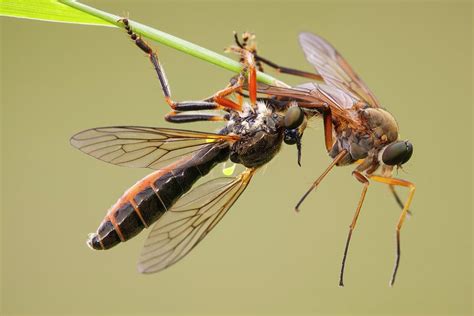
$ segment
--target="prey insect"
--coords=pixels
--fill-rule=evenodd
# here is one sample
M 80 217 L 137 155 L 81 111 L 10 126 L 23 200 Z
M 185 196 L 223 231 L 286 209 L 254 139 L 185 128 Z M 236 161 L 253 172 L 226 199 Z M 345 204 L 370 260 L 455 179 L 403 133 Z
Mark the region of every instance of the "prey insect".
M 166 101 L 172 110 L 165 118 L 172 123 L 203 121 L 222 121 L 226 124 L 217 134 L 176 129 L 133 126 L 121 126 L 94 128 L 78 133 L 71 138 L 71 144 L 85 153 L 103 161 L 120 166 L 157 169 L 132 186 L 108 211 L 95 233 L 91 234 L 87 244 L 92 248 L 98 250 L 108 249 L 135 236 L 145 228 L 151 229 L 139 258 L 138 270 L 143 273 L 152 273 L 167 268 L 185 256 L 212 230 L 244 191 L 257 170 L 271 160 L 280 150 L 282 142 L 299 143 L 306 124 L 306 114 L 291 102 L 279 103 L 257 99 L 256 71 L 253 55 L 242 49 L 245 68 L 235 81 L 205 100 L 180 102 L 173 101 L 167 79 L 156 52 L 132 30 L 126 18 L 122 22 L 131 39 L 148 57 L 156 72 Z M 229 160 L 247 168 L 237 176 L 211 178 L 199 185 L 193 184 L 206 175 L 217 165 Z M 244 85 L 249 92 L 248 100 L 240 98 L 235 102 L 230 96 L 243 89 Z M 221 114 L 210 114 L 194 113 L 199 111 L 218 110 Z M 292 130 L 291 137 L 286 135 Z
M 400 231 L 407 215 L 415 192 L 415 185 L 408 181 L 392 177 L 393 170 L 400 167 L 409 160 L 413 152 L 413 145 L 408 141 L 399 139 L 398 125 L 394 117 L 384 109 L 374 95 L 346 61 L 327 41 L 312 33 L 301 33 L 298 39 L 307 59 L 315 68 L 317 74 L 312 76 L 306 72 L 280 66 L 258 55 L 255 49 L 243 43 L 236 37 L 236 44 L 254 54 L 254 59 L 259 63 L 267 64 L 282 73 L 323 81 L 325 83 L 316 83 L 312 82 L 289 88 L 258 84 L 257 91 L 272 96 L 276 99 L 296 102 L 304 110 L 318 110 L 323 118 L 326 149 L 333 160 L 324 172 L 318 177 L 296 205 L 297 212 L 310 192 L 315 189 L 334 166 L 358 164 L 352 173 L 355 179 L 362 184 L 362 190 L 358 204 L 349 229 L 341 266 L 339 285 L 344 287 L 344 270 L 351 238 L 357 222 L 364 199 L 371 180 L 388 185 L 402 210 L 396 228 L 396 260 L 389 286 L 394 284 L 400 261 Z M 396 186 L 407 187 L 409 191 L 407 200 L 403 204 L 395 191 Z

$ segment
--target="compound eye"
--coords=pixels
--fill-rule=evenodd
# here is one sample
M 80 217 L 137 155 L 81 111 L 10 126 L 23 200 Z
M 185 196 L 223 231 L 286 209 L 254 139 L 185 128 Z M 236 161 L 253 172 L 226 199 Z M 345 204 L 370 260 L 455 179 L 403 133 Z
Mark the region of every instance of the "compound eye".
M 284 126 L 288 129 L 294 129 L 298 127 L 303 123 L 304 119 L 304 113 L 302 109 L 297 106 L 291 106 L 287 111 L 284 118 Z
M 287 129 L 284 134 L 284 142 L 289 145 L 293 145 L 297 143 L 298 139 L 298 130 L 296 129 L 289 130 Z
M 411 158 L 413 151 L 413 145 L 408 141 L 397 141 L 387 146 L 383 152 L 382 156 L 382 160 L 384 164 L 389 165 L 401 165 L 407 162 Z

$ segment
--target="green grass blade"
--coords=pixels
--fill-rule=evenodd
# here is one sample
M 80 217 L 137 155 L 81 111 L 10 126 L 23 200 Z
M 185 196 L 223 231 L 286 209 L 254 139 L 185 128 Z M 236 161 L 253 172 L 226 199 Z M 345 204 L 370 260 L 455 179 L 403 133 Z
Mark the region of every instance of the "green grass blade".
M 97 9 L 87 5 L 71 0 L 1 0 L 0 5 L 0 15 L 41 20 L 82 24 L 89 24 L 107 26 L 122 26 L 118 21 L 120 17 Z M 161 31 L 152 28 L 134 21 L 130 20 L 130 24 L 134 31 L 142 36 L 213 64 L 236 73 L 241 72 L 242 66 L 239 62 L 197 45 Z M 281 86 L 287 86 L 286 84 L 265 73 L 257 72 L 257 80 L 264 83 Z
M 21 18 L 34 19 L 47 21 L 69 23 L 84 24 L 108 26 L 112 26 L 114 25 L 102 19 L 101 19 L 63 4 L 56 0 L 0 0 L 0 16 L 7 16 Z
M 145 37 L 190 55 L 201 59 L 223 68 L 231 71 L 238 74 L 242 69 L 242 65 L 236 61 L 195 44 L 161 31 L 152 28 L 129 19 L 130 25 L 135 32 Z M 65 4 L 114 24 L 121 27 L 121 25 L 118 21 L 121 17 L 105 12 L 81 3 L 71 0 L 59 0 Z M 282 86 L 287 86 L 286 84 L 265 73 L 257 72 L 257 80 L 264 83 Z

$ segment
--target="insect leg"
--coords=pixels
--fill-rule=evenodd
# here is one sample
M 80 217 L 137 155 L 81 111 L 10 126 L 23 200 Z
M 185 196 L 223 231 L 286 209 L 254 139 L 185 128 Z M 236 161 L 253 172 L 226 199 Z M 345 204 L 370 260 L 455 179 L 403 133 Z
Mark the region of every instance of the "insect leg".
M 257 62 L 261 62 L 273 68 L 278 72 L 280 73 L 292 75 L 302 77 L 313 79 L 319 81 L 323 81 L 323 79 L 321 75 L 314 73 L 299 70 L 291 68 L 280 66 L 273 62 L 267 59 L 260 56 L 255 53 L 254 55 L 255 59 Z
M 352 222 L 349 227 L 349 231 L 345 246 L 344 253 L 342 261 L 340 275 L 339 286 L 343 287 L 344 285 L 343 277 L 344 277 L 345 264 L 348 252 L 350 242 L 353 231 L 355 228 L 360 212 L 369 184 L 369 180 L 363 174 L 358 171 L 354 171 L 353 176 L 360 182 L 364 185 L 361 194 L 357 208 L 353 218 Z
M 324 131 L 325 139 L 325 145 L 328 152 L 332 150 L 333 144 L 333 134 L 332 116 L 331 111 L 329 108 L 324 111 L 323 112 Z
M 328 152 L 332 149 L 334 141 L 333 140 L 333 132 L 332 113 L 330 108 L 326 102 L 316 103 L 309 103 L 301 102 L 297 103 L 304 108 L 308 108 L 315 109 L 320 112 L 323 116 L 324 131 L 325 139 L 325 145 Z
M 174 103 L 171 99 L 171 94 L 170 89 L 164 70 L 161 65 L 159 61 L 158 56 L 156 53 L 140 36 L 133 32 L 129 23 L 128 19 L 125 18 L 118 21 L 124 24 L 125 29 L 130 37 L 141 50 L 146 53 L 150 61 L 153 65 L 156 72 L 161 85 L 162 90 L 166 101 L 173 109 Z
M 190 101 L 178 102 L 174 103 L 174 108 L 175 112 L 173 111 L 168 114 L 165 119 L 175 116 L 176 112 L 181 112 L 189 111 L 204 110 L 227 110 L 242 111 L 242 102 L 237 103 L 225 97 L 237 91 L 241 90 L 244 79 L 240 75 L 238 80 L 230 84 L 225 88 L 217 92 L 212 96 L 208 98 L 203 101 Z M 214 116 L 218 122 L 220 120 L 227 119 L 224 117 L 219 117 L 222 119 L 218 119 Z M 175 122 L 177 121 L 169 120 L 171 122 Z M 182 122 L 190 122 L 188 121 L 179 121 Z M 211 117 L 210 115 L 207 117 Z
M 176 102 L 173 110 L 180 112 L 190 111 L 209 110 L 217 110 L 221 108 L 218 104 L 214 102 L 202 101 L 185 101 L 183 102 Z
M 235 92 L 241 92 L 244 84 L 245 79 L 244 79 L 243 75 L 239 75 L 235 81 L 235 77 L 227 87 L 217 92 L 209 98 L 205 99 L 205 101 L 211 101 L 215 102 L 225 109 L 230 109 L 238 111 L 242 111 L 242 103 L 239 99 L 239 105 L 226 97 L 230 95 Z
M 253 41 L 255 39 L 255 35 L 247 32 L 242 33 L 242 42 L 240 42 L 238 35 L 235 31 L 234 33 L 234 40 L 237 46 L 252 53 L 255 56 L 257 53 L 256 46 Z M 256 66 L 259 72 L 264 72 L 263 66 L 261 62 L 257 60 L 256 61 Z M 243 63 L 244 59 L 242 55 L 240 58 L 240 62 Z M 250 45 L 251 47 L 250 48 L 248 44 L 250 38 L 252 44 Z
M 378 182 L 387 184 L 393 186 L 401 186 L 409 188 L 409 192 L 408 197 L 404 205 L 397 224 L 396 227 L 396 257 L 394 269 L 392 275 L 390 282 L 390 286 L 393 286 L 395 280 L 399 265 L 401 253 L 400 244 L 400 231 L 403 225 L 405 219 L 408 212 L 409 207 L 413 199 L 414 194 L 416 189 L 415 184 L 405 180 L 379 176 L 373 175 L 368 177 L 371 179 Z
M 249 98 L 252 106 L 256 106 L 257 94 L 257 74 L 255 61 L 254 56 L 252 53 L 247 50 L 243 50 L 242 53 L 244 58 L 244 62 L 248 68 L 247 73 L 248 71 L 248 84 Z
M 243 68 L 242 73 L 247 73 L 247 84 L 246 91 L 248 89 L 250 102 L 252 106 L 256 106 L 257 96 L 257 73 L 255 61 L 254 56 L 250 50 L 236 46 L 232 46 L 227 49 L 240 55 L 240 59 L 243 64 Z M 239 90 L 244 86 L 241 83 Z M 239 76 L 239 80 L 241 80 L 242 76 Z
M 334 159 L 324 172 L 316 179 L 308 190 L 302 197 L 297 204 L 295 208 L 295 211 L 299 212 L 299 208 L 300 206 L 306 198 L 311 192 L 311 191 L 315 189 L 323 179 L 330 171 L 334 166 L 346 156 L 347 152 L 346 150 L 342 150 Z
M 240 111 L 242 106 L 238 104 L 227 98 L 215 96 L 210 99 L 215 101 L 190 101 L 176 102 L 173 110 L 180 112 L 190 111 L 209 110 L 231 110 Z
M 185 111 L 208 110 L 218 110 L 222 109 L 227 110 L 242 111 L 242 102 L 236 103 L 226 97 L 231 94 L 241 90 L 243 85 L 244 79 L 241 75 L 238 79 L 232 82 L 225 88 L 217 92 L 210 97 L 207 98 L 202 101 L 192 101 L 174 102 L 174 107 L 172 108 L 176 111 Z
M 229 95 L 237 90 L 241 89 L 243 83 L 243 79 L 239 79 L 233 84 L 218 92 L 211 97 L 203 101 L 194 101 L 176 102 L 171 99 L 171 93 L 167 78 L 158 57 L 157 53 L 152 49 L 150 45 L 143 40 L 140 36 L 133 32 L 127 18 L 119 20 L 123 23 L 128 35 L 142 51 L 146 53 L 156 72 L 164 95 L 165 100 L 172 109 L 179 111 L 206 109 L 213 109 L 222 108 L 227 109 L 240 110 L 241 106 L 227 99 L 223 100 L 225 96 Z
M 394 197 L 397 203 L 402 210 L 403 210 L 404 205 L 395 189 L 394 185 L 390 185 L 388 186 Z M 409 210 L 407 210 L 407 215 L 411 216 L 413 215 L 411 211 Z
M 226 121 L 228 120 L 228 116 L 203 114 L 179 114 L 179 112 L 174 111 L 170 111 L 165 117 L 165 120 L 172 123 L 184 123 L 200 121 Z
M 263 68 L 262 63 L 274 68 L 277 72 L 296 76 L 308 78 L 320 81 L 323 81 L 323 77 L 318 74 L 313 73 L 299 70 L 291 68 L 280 66 L 273 62 L 263 57 L 259 56 L 255 47 L 248 47 L 247 43 L 249 38 L 252 35 L 248 33 L 243 33 L 242 38 L 244 42 L 240 42 L 237 33 L 234 32 L 234 39 L 237 46 L 241 48 L 250 52 L 254 57 L 257 66 L 259 71 L 263 72 Z

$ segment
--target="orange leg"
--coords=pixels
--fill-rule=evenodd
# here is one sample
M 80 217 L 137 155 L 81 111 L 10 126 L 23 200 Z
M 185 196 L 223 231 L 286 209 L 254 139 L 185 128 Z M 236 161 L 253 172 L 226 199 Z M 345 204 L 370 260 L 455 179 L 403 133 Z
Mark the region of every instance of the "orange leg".
M 222 98 L 242 89 L 244 81 L 244 77 L 241 75 L 239 75 L 236 81 L 230 84 L 225 88 L 217 92 L 211 97 L 206 100 L 210 100 L 214 98 Z
M 399 265 L 401 253 L 400 246 L 400 231 L 402 227 L 406 217 L 415 192 L 416 188 L 414 184 L 408 181 L 400 179 L 386 177 L 374 175 L 368 177 L 371 179 L 378 182 L 387 184 L 393 186 L 401 186 L 409 188 L 409 192 L 408 197 L 404 205 L 397 224 L 396 227 L 396 257 L 394 269 L 392 275 L 390 282 L 390 286 L 393 286 L 395 280 Z
M 225 109 L 231 109 L 237 111 L 241 111 L 243 102 L 239 99 L 239 103 L 235 103 L 235 102 L 225 97 L 238 91 L 241 91 L 243 86 L 244 80 L 243 76 L 239 75 L 237 81 L 231 84 L 227 87 L 221 90 L 216 93 L 211 97 L 206 100 L 215 102 Z
M 361 194 L 352 222 L 349 227 L 349 231 L 345 246 L 343 258 L 341 268 L 340 275 L 339 286 L 343 287 L 344 283 L 343 279 L 344 275 L 345 264 L 347 257 L 350 241 L 358 219 L 360 212 L 369 184 L 369 180 L 363 174 L 358 171 L 353 171 L 353 176 L 360 182 L 364 185 Z
M 250 102 L 253 107 L 255 107 L 257 99 L 257 73 L 255 60 L 252 52 L 245 48 L 234 46 L 229 46 L 228 50 L 238 54 L 241 56 L 241 62 L 243 62 L 243 72 L 247 74 L 248 87 L 249 95 Z
M 395 189 L 395 187 L 393 185 L 389 185 L 388 187 L 395 199 L 397 203 L 400 207 L 402 210 L 404 206 L 404 205 Z M 411 211 L 409 210 L 407 210 L 407 214 L 408 216 L 412 216 L 413 215 Z
M 319 184 L 323 179 L 330 171 L 334 166 L 346 156 L 347 152 L 346 150 L 342 150 L 334 159 L 324 172 L 316 179 L 308 190 L 302 197 L 295 207 L 295 211 L 299 212 L 299 208 L 300 206 L 306 198 Z
M 334 143 L 333 138 L 333 132 L 332 113 L 330 108 L 326 102 L 312 102 L 310 103 L 302 102 L 297 103 L 302 107 L 305 108 L 317 109 L 323 116 L 324 133 L 325 139 L 325 145 L 328 152 L 332 149 Z
M 248 69 L 248 84 L 249 98 L 252 106 L 256 106 L 257 92 L 257 75 L 255 62 L 254 57 L 254 55 L 250 52 L 246 50 L 242 50 L 242 54 L 244 55 L 244 60 L 246 65 Z
M 328 152 L 332 149 L 333 145 L 333 139 L 332 134 L 333 132 L 332 117 L 330 109 L 328 109 L 328 110 L 324 112 L 323 117 L 324 127 L 325 141 L 325 145 Z

